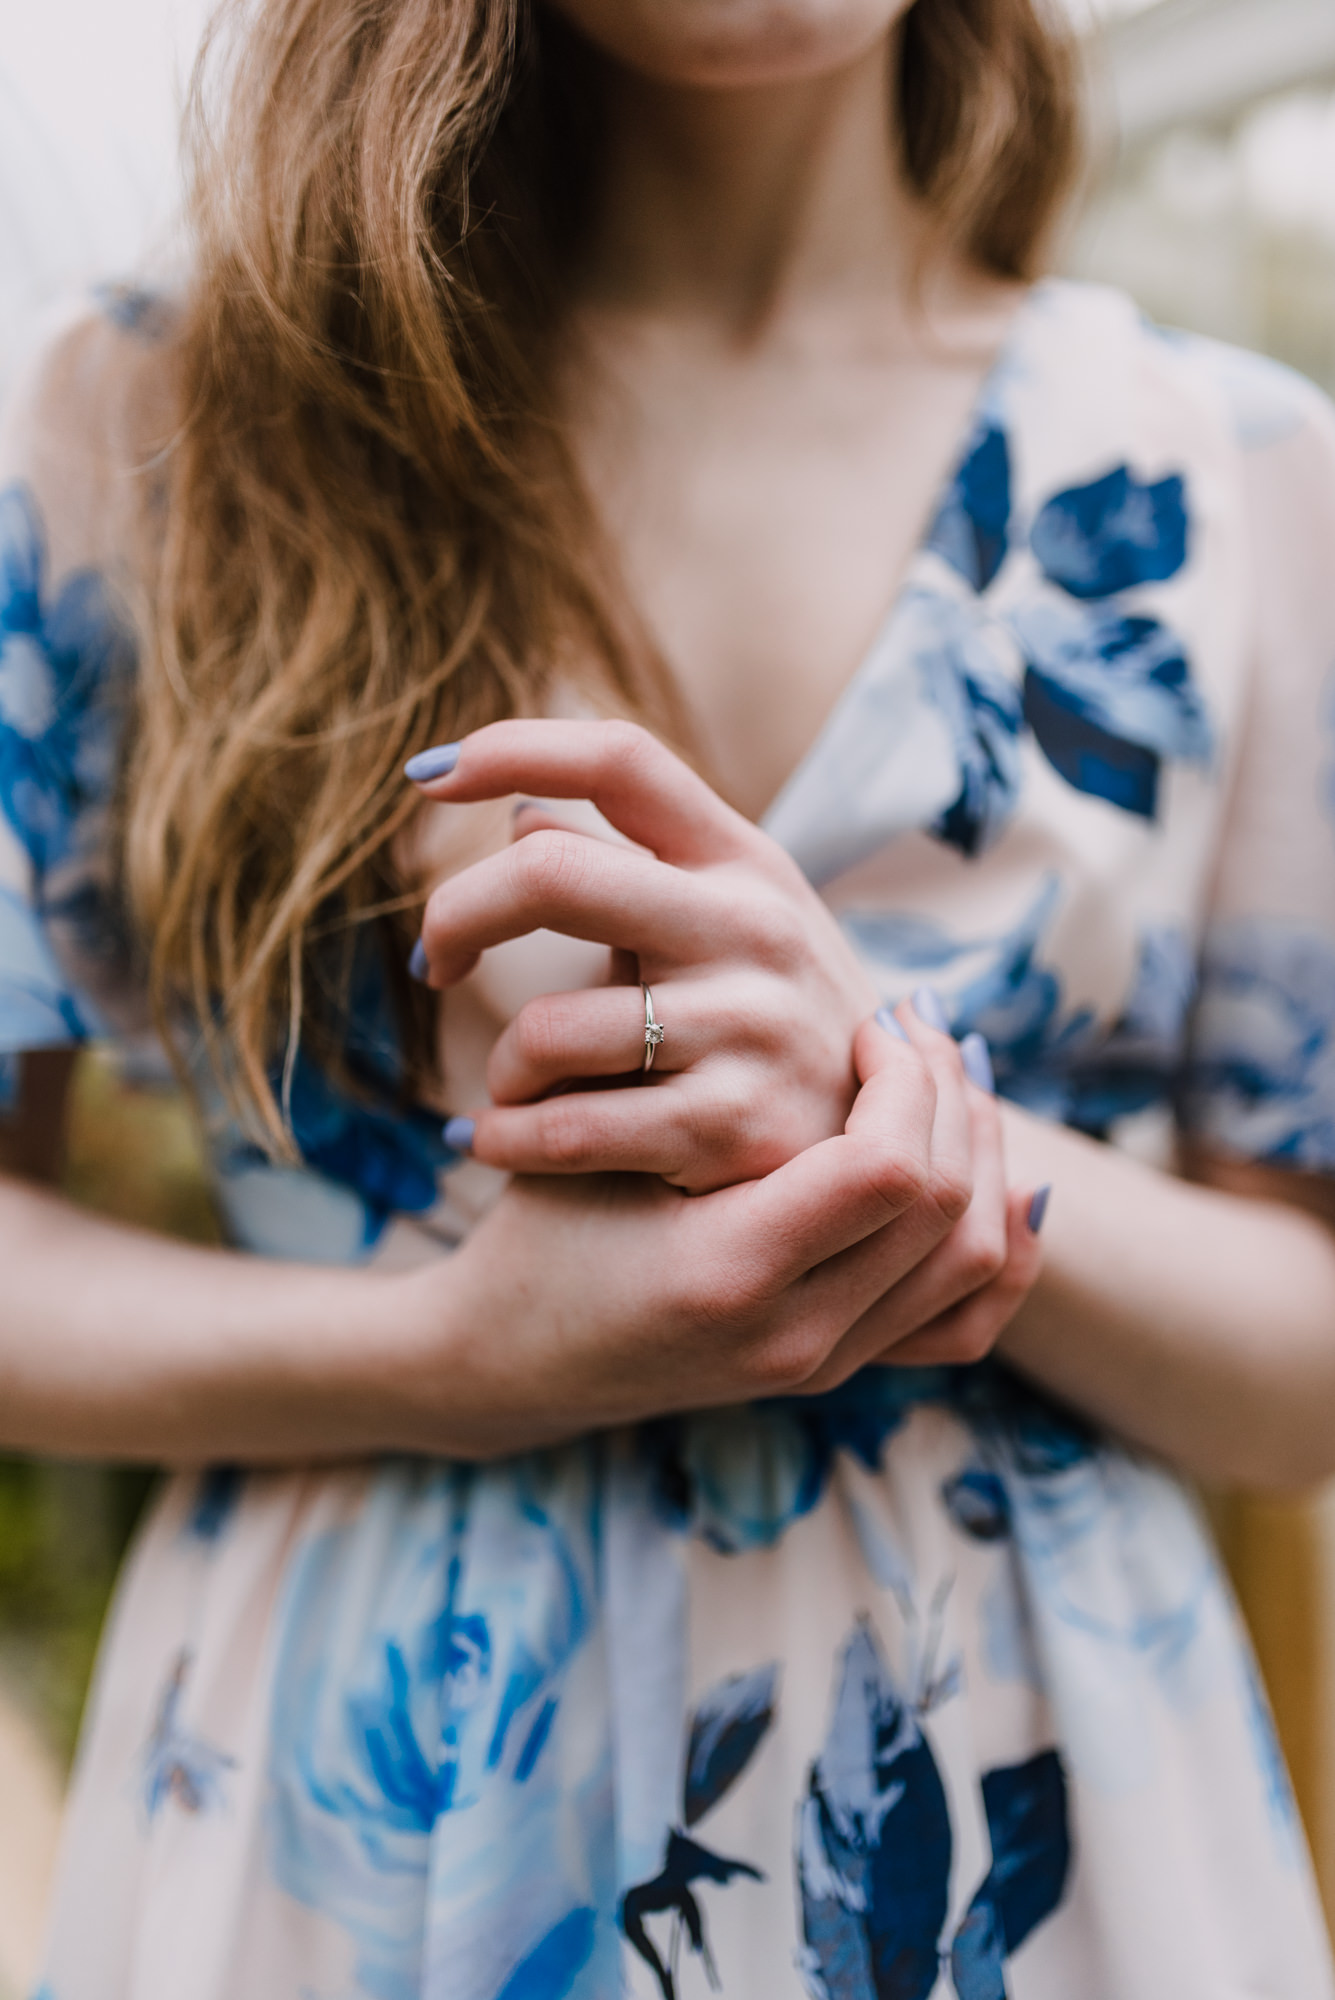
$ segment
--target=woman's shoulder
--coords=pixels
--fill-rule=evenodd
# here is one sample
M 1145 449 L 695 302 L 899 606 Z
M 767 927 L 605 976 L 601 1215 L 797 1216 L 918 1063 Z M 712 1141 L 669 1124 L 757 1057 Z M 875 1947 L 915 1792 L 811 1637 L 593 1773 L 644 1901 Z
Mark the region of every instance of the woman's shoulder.
M 134 572 L 144 524 L 151 517 L 171 380 L 165 311 L 140 296 L 116 292 L 65 320 L 43 342 L 13 387 L 0 430 L 0 1041 L 17 1047 L 102 1031 L 131 1013 L 128 953 L 111 876 L 110 816 L 136 665 Z
M 17 534 L 37 543 L 48 582 L 90 567 L 120 580 L 132 562 L 135 531 L 153 508 L 164 448 L 175 424 L 172 328 L 177 314 L 168 297 L 125 286 L 108 287 L 51 323 L 10 388 L 0 422 L 0 483 L 9 540 Z
M 1029 316 L 1041 376 L 1066 378 L 1073 394 L 1096 398 L 1106 417 L 1152 433 L 1153 429 L 1198 435 L 1202 448 L 1223 446 L 1245 455 L 1305 439 L 1310 447 L 1335 457 L 1335 404 L 1313 380 L 1271 357 L 1210 336 L 1156 322 L 1130 295 L 1112 286 L 1078 279 L 1048 278 L 1034 287 Z

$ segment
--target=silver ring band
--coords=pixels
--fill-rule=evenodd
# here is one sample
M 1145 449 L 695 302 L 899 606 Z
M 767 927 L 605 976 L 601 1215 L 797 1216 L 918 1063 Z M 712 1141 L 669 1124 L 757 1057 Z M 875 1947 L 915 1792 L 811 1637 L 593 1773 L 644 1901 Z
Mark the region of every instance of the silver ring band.
M 641 1072 L 646 1073 L 652 1069 L 656 1053 L 665 1036 L 665 1027 L 655 1019 L 652 995 L 648 984 L 641 982 L 645 1006 L 644 1051 Z

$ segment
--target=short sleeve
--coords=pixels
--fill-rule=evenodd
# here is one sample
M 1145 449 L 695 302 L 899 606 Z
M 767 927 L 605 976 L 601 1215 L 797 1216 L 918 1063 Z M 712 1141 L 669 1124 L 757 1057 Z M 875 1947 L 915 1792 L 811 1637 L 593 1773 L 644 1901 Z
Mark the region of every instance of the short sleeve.
M 1195 1137 L 1241 1158 L 1319 1172 L 1335 1172 L 1335 410 L 1313 387 L 1270 363 L 1232 355 L 1224 381 L 1243 448 L 1254 618 L 1249 686 L 1239 719 L 1231 782 L 1205 921 L 1183 1106 L 1184 1125 Z
M 137 1011 L 127 927 L 122 920 L 112 864 L 111 809 L 132 685 L 134 652 L 114 555 L 131 495 L 114 470 L 111 448 L 117 425 L 97 399 L 113 397 L 126 334 L 106 319 L 83 321 L 53 344 L 12 399 L 0 430 L 0 1104 L 20 1051 L 75 1043 L 119 1031 Z

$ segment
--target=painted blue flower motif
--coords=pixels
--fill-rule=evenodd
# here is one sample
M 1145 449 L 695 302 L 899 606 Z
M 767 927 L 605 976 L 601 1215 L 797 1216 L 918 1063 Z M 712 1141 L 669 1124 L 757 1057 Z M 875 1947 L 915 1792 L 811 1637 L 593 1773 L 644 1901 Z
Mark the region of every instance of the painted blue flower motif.
M 118 732 L 117 697 L 123 691 L 132 662 L 131 642 L 102 578 L 89 569 L 69 575 L 52 601 L 45 594 L 46 549 L 36 503 L 24 486 L 11 486 L 0 493 L 0 810 L 26 849 L 38 880 L 72 851 L 81 817 L 110 798 Z
M 778 1665 L 771 1663 L 750 1672 L 729 1677 L 712 1689 L 698 1704 L 689 1731 L 683 1794 L 683 1818 L 685 1826 L 694 1826 L 731 1787 L 751 1759 L 774 1720 L 778 1678 Z
M 410 1465 L 382 1469 L 355 1524 L 319 1535 L 304 1550 L 289 1587 L 275 1665 L 268 1838 L 274 1876 L 292 1897 L 337 1921 L 355 1946 L 361 1988 L 381 2000 L 411 2000 L 422 1991 L 422 1911 L 430 1882 L 433 1917 L 453 1955 L 434 1974 L 456 2000 L 559 1993 L 587 1958 L 614 1964 L 617 1949 L 606 1802 L 611 1781 L 606 1740 L 577 1702 L 572 1726 L 561 1736 L 566 1686 L 585 1658 L 596 1602 L 596 1549 L 588 1488 L 564 1456 L 476 1474 L 458 1466 Z
M 926 545 L 953 567 L 979 593 L 996 577 L 1006 556 L 1011 505 L 1011 478 L 1009 449 L 1005 431 L 986 418 L 976 426 L 927 536 Z
M 799 1810 L 798 1867 L 803 1943 L 801 1966 L 815 2000 L 928 2000 L 939 1976 L 939 1942 L 946 1918 L 953 1843 L 948 1803 L 936 1759 L 912 1705 L 897 1687 L 870 1624 L 861 1622 L 844 1647 L 830 1728 Z
M 216 1810 L 225 1804 L 225 1777 L 238 1760 L 210 1745 L 182 1725 L 179 1714 L 193 1658 L 189 1649 L 183 1649 L 174 1661 L 141 1762 L 140 1782 L 143 1804 L 151 1822 L 169 1800 L 192 1816 Z
M 1135 978 L 1119 1019 L 1105 1030 L 1089 1008 L 1065 1006 L 1060 976 L 1042 961 L 1042 943 L 1061 896 L 1056 876 L 1046 879 L 1035 901 L 1011 929 L 994 938 L 953 939 L 930 920 L 913 915 L 848 913 L 843 922 L 888 995 L 908 990 L 923 976 L 955 973 L 960 982 L 947 1002 L 954 1033 L 980 1032 L 988 1039 L 1000 1092 L 1041 1114 L 1102 1137 L 1120 1119 L 1174 1099 L 1196 981 L 1192 955 L 1185 936 L 1173 928 L 1152 929 L 1142 935 Z
M 1036 1479 L 1067 1470 L 1097 1450 L 1097 1436 L 1077 1417 L 991 1360 L 971 1367 L 869 1368 L 820 1396 L 776 1399 L 738 1409 L 656 1420 L 639 1427 L 636 1448 L 651 1477 L 650 1491 L 660 1520 L 678 1534 L 698 1537 L 722 1555 L 773 1546 L 793 1522 L 816 1508 L 825 1493 L 838 1455 L 844 1452 L 873 1473 L 880 1469 L 887 1443 L 916 1408 L 931 1404 L 952 1409 L 980 1441 L 1004 1441 L 1010 1460 Z
M 1146 819 L 1156 818 L 1162 765 L 1170 761 L 1207 765 L 1214 752 L 1214 731 L 1191 676 L 1181 641 L 1154 618 L 1080 613 L 1046 599 L 1016 607 L 1008 616 L 1028 661 L 1023 694 L 1024 718 L 1048 761 L 1072 787 Z
M 456 1164 L 459 1156 L 444 1143 L 440 1116 L 418 1108 L 363 1103 L 335 1090 L 318 1066 L 298 1055 L 289 1099 L 292 1130 L 303 1157 L 312 1168 L 356 1190 L 365 1202 L 376 1234 L 392 1213 L 420 1213 L 431 1207 L 437 1198 L 437 1173 Z
M 1177 573 L 1187 557 L 1188 521 L 1182 477 L 1173 475 L 1152 483 L 1142 482 L 1123 464 L 1094 482 L 1058 493 L 1040 509 L 1029 536 L 1033 553 L 1049 579 L 1080 600 L 1098 599 L 1147 583 L 1164 581 Z
M 944 720 L 958 776 L 958 791 L 931 822 L 931 833 L 968 856 L 979 855 L 994 843 L 1016 809 L 1021 781 L 1020 737 L 1025 724 L 1011 660 L 1002 649 L 999 629 L 982 620 L 970 606 L 928 591 L 906 593 L 899 616 L 902 641 L 911 651 L 924 695 Z
M 597 1912 L 589 1906 L 580 1906 L 569 1911 L 554 1924 L 511 1973 L 496 1996 L 496 2000 L 564 2000 L 593 1954 L 596 1942 Z
M 1323 1172 L 1335 1165 L 1335 947 L 1317 932 L 1277 918 L 1261 917 L 1217 923 L 1207 934 L 1202 957 L 1201 996 L 1194 1021 L 1184 1109 L 1188 1124 L 1200 1134 L 1249 1157 Z
M 947 1511 L 958 1526 L 972 1539 L 983 1542 L 1005 1540 L 1011 1532 L 1011 1514 L 1009 1498 L 998 1474 L 984 1467 L 968 1466 L 943 1483 L 941 1498 Z
M 975 1895 L 953 1939 L 950 1962 L 958 2000 L 1007 2000 L 1005 1961 L 1059 1905 L 1068 1882 L 1072 1858 L 1065 1773 L 1057 1750 L 1047 1749 L 1017 1766 L 1001 1767 L 982 1774 L 981 1787 L 992 1852 L 992 1866 Z
M 235 1127 L 227 1127 L 214 1145 L 219 1201 L 233 1239 L 258 1252 L 337 1262 L 360 1258 L 376 1244 L 393 1215 L 426 1213 L 439 1197 L 437 1175 L 457 1165 L 460 1156 L 444 1143 L 441 1116 L 400 1102 L 383 1068 L 372 1074 L 368 1064 L 349 1059 L 354 1075 L 366 1078 L 366 1096 L 355 1096 L 337 1086 L 319 1066 L 299 1051 L 287 1095 L 292 1133 L 302 1157 L 302 1169 L 278 1166 Z M 273 1077 L 276 1093 L 282 1090 L 281 1072 Z
M 52 951 L 46 932 L 32 906 L 8 888 L 0 885 L 0 964 L 5 970 L 0 992 L 0 1049 L 11 1052 L 80 1042 L 97 1033 L 100 1024 L 85 998 L 74 994 Z

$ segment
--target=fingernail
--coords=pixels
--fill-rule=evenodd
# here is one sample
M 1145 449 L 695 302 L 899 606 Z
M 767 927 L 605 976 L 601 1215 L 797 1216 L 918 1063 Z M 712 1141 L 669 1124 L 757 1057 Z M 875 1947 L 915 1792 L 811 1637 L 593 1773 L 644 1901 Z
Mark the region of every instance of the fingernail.
M 1037 1235 L 1042 1227 L 1052 1189 L 1051 1184 L 1045 1184 L 1037 1189 L 1033 1195 L 1029 1207 L 1027 1221 L 1031 1233 Z
M 960 1043 L 960 1054 L 963 1067 L 968 1078 L 979 1089 L 990 1095 L 995 1095 L 995 1079 L 988 1044 L 981 1033 L 974 1031 L 966 1035 Z
M 404 766 L 404 775 L 411 781 L 417 783 L 427 783 L 449 774 L 455 768 L 462 746 L 456 742 L 426 749 L 410 758 Z
M 419 937 L 412 949 L 407 968 L 410 975 L 416 981 L 425 983 L 428 977 L 429 967 L 423 940 Z
M 531 798 L 524 797 L 518 799 L 512 808 L 512 818 L 517 819 L 525 810 L 542 810 L 542 802 Z
M 443 1140 L 446 1146 L 456 1153 L 466 1155 L 471 1153 L 475 1129 L 475 1120 L 465 1116 L 453 1116 L 444 1123 L 442 1131 Z
M 941 1000 L 934 988 L 925 985 L 918 988 L 912 997 L 912 1005 L 920 1020 L 930 1028 L 943 1033 L 949 1033 L 949 1023 Z
M 905 1042 L 909 1039 L 906 1032 L 889 1006 L 883 1006 L 876 1011 L 875 1018 L 878 1024 L 887 1032 Z

